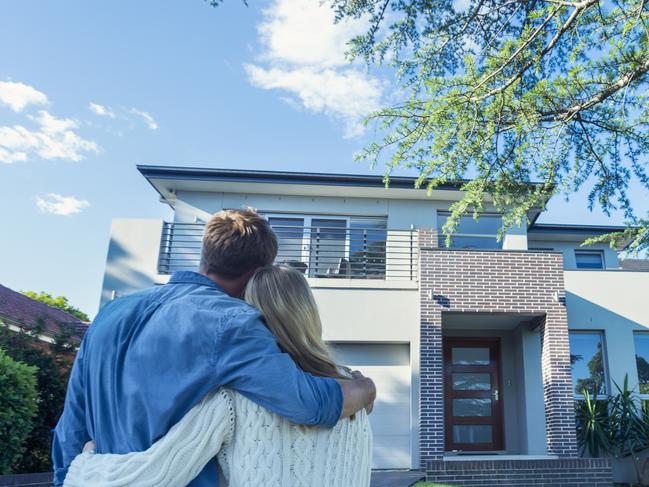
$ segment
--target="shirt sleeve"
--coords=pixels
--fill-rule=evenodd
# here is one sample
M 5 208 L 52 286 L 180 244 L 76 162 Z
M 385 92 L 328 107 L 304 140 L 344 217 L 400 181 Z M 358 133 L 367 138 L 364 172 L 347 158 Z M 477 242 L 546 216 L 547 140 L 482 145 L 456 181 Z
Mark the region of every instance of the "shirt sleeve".
M 54 470 L 54 485 L 62 485 L 69 466 L 72 461 L 82 450 L 84 444 L 90 439 L 86 426 L 86 419 L 83 380 L 83 361 L 84 347 L 83 342 L 74 361 L 69 381 L 62 415 L 54 431 L 52 447 L 52 458 Z
M 266 327 L 257 313 L 242 313 L 227 320 L 220 329 L 215 360 L 216 372 L 220 385 L 232 388 L 257 404 L 298 424 L 332 427 L 336 424 L 340 416 L 343 404 L 342 390 L 336 379 L 314 376 L 305 372 L 298 367 L 288 354 L 281 352 L 274 336 Z

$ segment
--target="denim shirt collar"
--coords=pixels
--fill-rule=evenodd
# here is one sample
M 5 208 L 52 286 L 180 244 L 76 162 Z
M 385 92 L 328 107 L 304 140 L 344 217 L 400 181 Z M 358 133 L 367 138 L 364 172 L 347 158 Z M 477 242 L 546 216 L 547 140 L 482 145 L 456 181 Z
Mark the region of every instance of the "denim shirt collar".
M 203 275 L 193 271 L 175 271 L 168 282 L 168 284 L 178 284 L 182 283 L 207 286 L 215 288 L 222 292 L 225 292 L 224 289 L 215 282 Z

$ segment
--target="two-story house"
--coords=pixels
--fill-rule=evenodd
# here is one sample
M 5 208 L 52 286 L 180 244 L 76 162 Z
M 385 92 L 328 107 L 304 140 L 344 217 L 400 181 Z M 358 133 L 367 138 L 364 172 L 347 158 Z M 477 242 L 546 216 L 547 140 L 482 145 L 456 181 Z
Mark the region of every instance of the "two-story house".
M 621 268 L 617 251 L 604 245 L 585 248 L 579 245 L 585 238 L 618 229 L 614 227 L 537 224 L 541 208 L 529 213 L 529 224 L 509 230 L 501 240 L 496 239 L 502 220 L 494 208 L 477 221 L 465 217 L 448 246 L 440 232 L 452 203 L 462 197 L 458 184 L 437 188 L 431 194 L 413 187 L 413 178 L 393 177 L 387 190 L 380 177 L 351 175 L 150 166 L 137 167 L 173 212 L 173 221 L 114 219 L 101 298 L 102 303 L 141 288 L 165 283 L 173 270 L 197 269 L 203 228 L 210 215 L 222 209 L 253 207 L 267 217 L 279 237 L 279 261 L 302 270 L 310 282 L 322 315 L 325 339 L 331 344 L 339 361 L 374 378 L 379 393 L 371 419 L 374 433 L 374 468 L 425 468 L 429 479 L 462 485 L 510 480 L 512 485 L 530 485 L 533 479 L 545 479 L 548 485 L 612 485 L 610 460 L 579 458 L 575 433 L 574 406 L 585 386 L 604 394 L 625 377 L 649 390 L 649 374 L 636 364 L 649 362 L 649 271 Z M 615 476 L 624 477 L 624 467 Z

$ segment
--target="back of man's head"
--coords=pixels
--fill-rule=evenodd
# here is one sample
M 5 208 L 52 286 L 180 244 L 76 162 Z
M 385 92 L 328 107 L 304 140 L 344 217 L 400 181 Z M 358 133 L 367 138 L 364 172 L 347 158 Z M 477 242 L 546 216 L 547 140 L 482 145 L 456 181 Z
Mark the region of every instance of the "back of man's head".
M 200 267 L 201 273 L 227 279 L 236 279 L 255 269 L 272 264 L 277 254 L 278 246 L 277 239 L 267 220 L 253 210 L 224 210 L 215 214 L 207 223 L 203 240 Z

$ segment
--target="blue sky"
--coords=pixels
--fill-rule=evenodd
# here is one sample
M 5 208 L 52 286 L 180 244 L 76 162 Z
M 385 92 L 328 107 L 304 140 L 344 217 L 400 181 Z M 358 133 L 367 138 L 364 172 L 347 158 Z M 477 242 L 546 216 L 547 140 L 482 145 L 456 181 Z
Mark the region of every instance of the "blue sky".
M 66 295 L 74 305 L 92 315 L 96 314 L 112 218 L 169 218 L 169 211 L 135 169 L 137 163 L 260 169 L 369 173 L 369 167 L 353 163 L 353 154 L 373 137 L 358 125 L 363 114 L 395 98 L 387 73 L 368 72 L 361 66 L 349 66 L 341 55 L 345 40 L 363 27 L 355 23 L 335 27 L 314 0 L 269 0 L 246 7 L 236 0 L 228 0 L 216 10 L 200 0 L 173 1 L 51 2 L 25 0 L 3 3 L 0 12 L 0 216 L 0 283 L 17 290 L 34 290 Z M 542 221 L 608 224 L 622 221 L 586 211 L 584 195 L 577 195 L 569 205 L 557 197 Z

